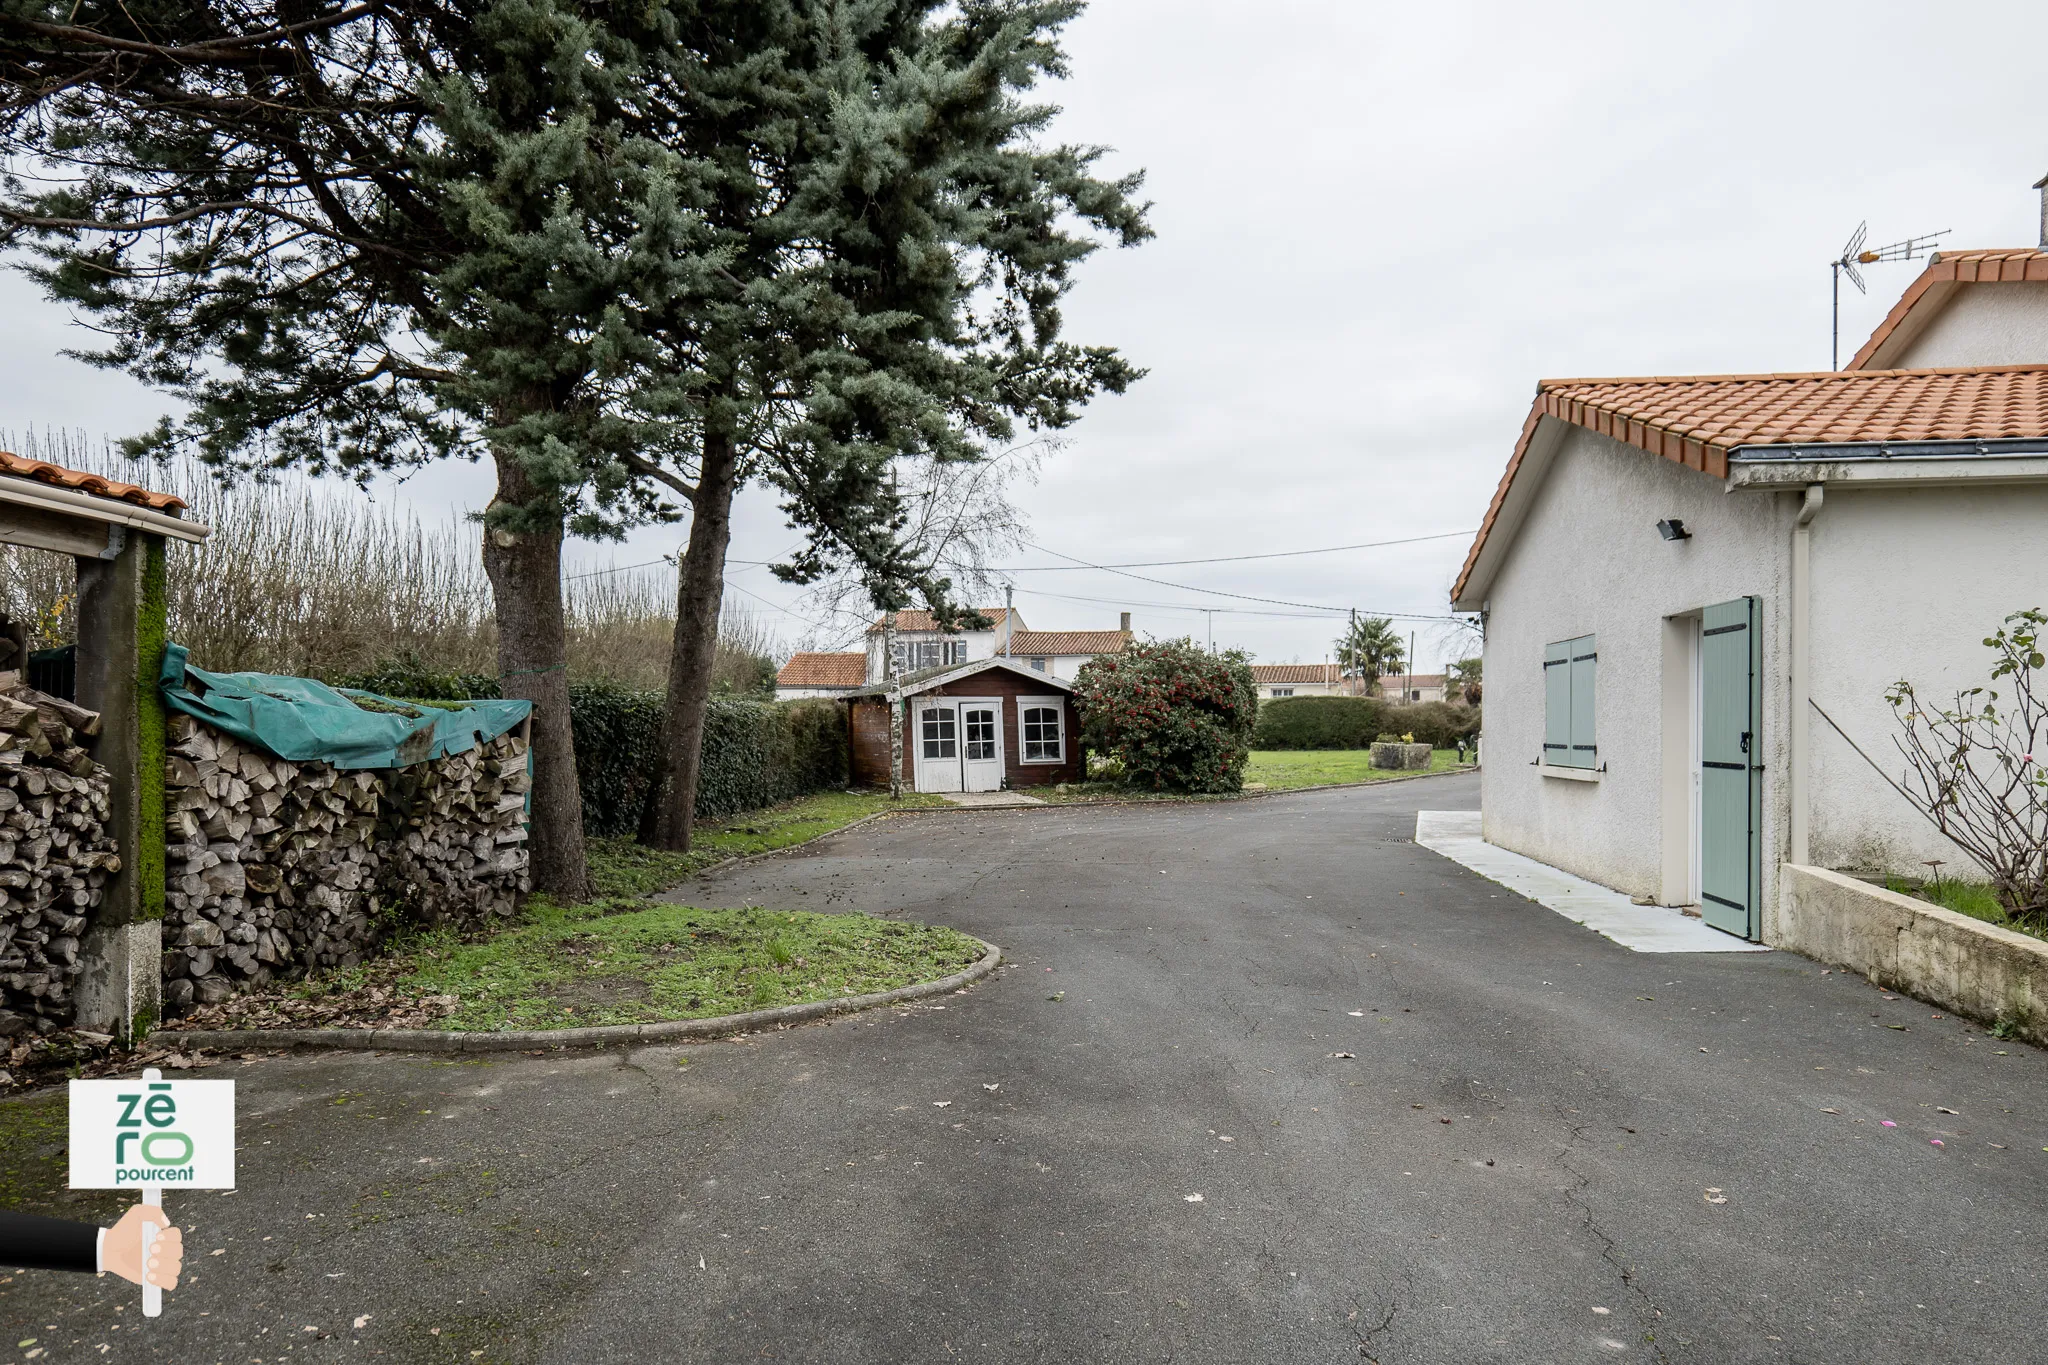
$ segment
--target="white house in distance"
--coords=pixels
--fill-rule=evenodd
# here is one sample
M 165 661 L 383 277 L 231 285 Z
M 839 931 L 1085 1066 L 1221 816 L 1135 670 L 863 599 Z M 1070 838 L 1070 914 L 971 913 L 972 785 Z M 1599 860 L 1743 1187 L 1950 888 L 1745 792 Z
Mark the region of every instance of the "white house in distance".
M 1130 613 L 1123 613 L 1118 630 L 1032 631 L 1014 608 L 992 607 L 978 610 L 992 625 L 988 630 L 941 632 L 927 610 L 899 611 L 896 636 L 897 674 L 904 675 L 1007 655 L 1022 667 L 1070 683 L 1081 666 L 1098 654 L 1118 652 L 1131 640 Z M 798 653 L 777 673 L 777 699 L 845 695 L 885 680 L 886 620 L 878 619 L 868 630 L 865 650 L 840 653 Z
M 1945 859 L 1952 874 L 1965 857 L 1886 782 L 1902 773 L 1887 686 L 1906 678 L 1931 702 L 1986 682 L 1992 656 L 1982 643 L 2011 611 L 2048 604 L 2048 240 L 2041 249 L 1940 253 L 1844 372 L 1543 381 L 1452 595 L 1456 609 L 1484 613 L 1488 716 L 1482 823 L 1486 840 L 1631 894 L 1700 909 L 1707 923 L 1750 940 L 1774 941 L 1781 863 L 1925 875 L 1925 860 Z
M 1298 696 L 1347 695 L 1355 690 L 1355 684 L 1342 676 L 1340 668 L 1332 663 L 1317 664 L 1252 664 L 1251 668 L 1260 700 Z

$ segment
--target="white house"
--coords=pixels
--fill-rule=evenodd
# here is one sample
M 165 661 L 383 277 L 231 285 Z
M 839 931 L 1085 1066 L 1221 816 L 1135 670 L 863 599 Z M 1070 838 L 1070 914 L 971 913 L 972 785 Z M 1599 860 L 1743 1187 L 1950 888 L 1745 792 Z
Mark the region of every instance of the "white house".
M 1380 679 L 1380 695 L 1390 700 L 1412 702 L 1441 702 L 1446 700 L 1446 675 L 1393 672 L 1382 675 Z
M 1119 630 L 1032 631 L 1013 608 L 991 607 L 978 610 L 991 624 L 986 630 L 942 631 L 927 610 L 907 610 L 897 613 L 896 672 L 903 675 L 1007 656 L 1026 669 L 1069 683 L 1082 665 L 1095 656 L 1120 650 L 1131 641 L 1130 613 L 1123 613 Z M 878 619 L 868 630 L 865 650 L 840 653 L 799 653 L 777 674 L 776 697 L 843 696 L 886 679 L 887 619 Z
M 1781 863 L 1925 874 L 1925 860 L 1945 859 L 1952 874 L 1964 856 L 1886 782 L 1903 771 L 1886 687 L 1907 678 L 1930 700 L 1986 681 L 1991 656 L 1981 643 L 2012 610 L 2048 605 L 2048 363 L 2048 241 L 2041 250 L 1941 253 L 1845 372 L 1543 381 L 1452 595 L 1456 609 L 1483 612 L 1488 690 L 1482 825 L 1487 840 L 1632 894 L 1699 908 L 1708 923 L 1749 939 L 1773 940 Z
M 1343 676 L 1338 666 L 1330 663 L 1317 664 L 1252 664 L 1251 668 L 1259 697 L 1263 700 L 1296 696 L 1348 695 L 1356 690 L 1356 684 Z

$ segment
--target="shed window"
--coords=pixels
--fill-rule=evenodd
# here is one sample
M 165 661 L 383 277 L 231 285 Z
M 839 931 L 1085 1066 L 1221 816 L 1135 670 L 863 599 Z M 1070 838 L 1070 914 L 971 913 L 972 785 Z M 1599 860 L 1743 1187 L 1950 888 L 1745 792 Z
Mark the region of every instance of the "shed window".
M 1588 768 L 1599 766 L 1595 730 L 1595 672 L 1597 663 L 1596 636 L 1588 635 L 1547 645 L 1544 659 L 1545 709 L 1544 762 L 1550 766 Z
M 1022 762 L 1061 762 L 1064 756 L 1063 731 L 1064 706 L 1057 700 L 1019 700 L 1022 743 Z
M 1291 687 L 1275 687 L 1270 690 L 1270 696 L 1276 698 L 1293 696 L 1295 690 Z

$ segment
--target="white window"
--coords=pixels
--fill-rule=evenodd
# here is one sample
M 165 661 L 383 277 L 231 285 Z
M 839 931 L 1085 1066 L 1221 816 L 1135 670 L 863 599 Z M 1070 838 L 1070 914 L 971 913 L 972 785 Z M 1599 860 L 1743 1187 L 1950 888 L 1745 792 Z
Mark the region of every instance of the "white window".
M 1064 761 L 1064 701 L 1059 698 L 1020 698 L 1017 703 L 1019 712 L 1022 763 L 1056 763 Z
M 1047 659 L 1042 657 L 1035 657 L 1030 660 L 1030 665 L 1033 669 L 1042 673 L 1047 670 Z
M 957 758 L 955 711 L 951 708 L 932 707 L 924 710 L 921 720 L 921 734 L 923 757 L 929 760 Z
M 1593 769 L 1599 766 L 1595 729 L 1595 671 L 1597 663 L 1596 636 L 1589 635 L 1547 644 L 1544 662 L 1545 723 L 1543 762 L 1549 766 Z
M 1276 698 L 1293 696 L 1295 689 L 1291 687 L 1275 687 L 1270 690 L 1270 696 Z
M 898 675 L 944 666 L 967 662 L 967 646 L 964 640 L 912 640 L 896 642 L 894 658 Z

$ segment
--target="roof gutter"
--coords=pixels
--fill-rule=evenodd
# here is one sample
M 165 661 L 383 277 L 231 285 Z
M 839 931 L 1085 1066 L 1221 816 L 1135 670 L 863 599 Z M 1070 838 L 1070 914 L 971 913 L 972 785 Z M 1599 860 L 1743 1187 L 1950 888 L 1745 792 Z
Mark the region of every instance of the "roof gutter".
M 23 478 L 0 476 L 0 501 L 65 516 L 124 526 L 173 539 L 196 543 L 204 540 L 213 532 L 211 527 L 141 507 L 124 501 L 75 492 Z
M 1995 439 L 1902 442 L 1844 442 L 1785 445 L 1737 445 L 1730 450 L 1729 460 L 1745 462 L 1782 461 L 1839 462 L 1900 459 L 1923 460 L 1953 460 L 2048 455 L 2048 438 L 1999 438 Z

